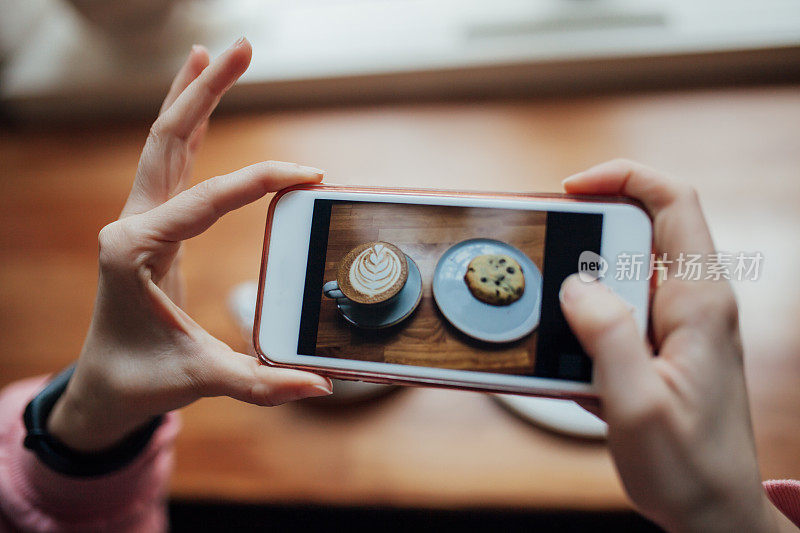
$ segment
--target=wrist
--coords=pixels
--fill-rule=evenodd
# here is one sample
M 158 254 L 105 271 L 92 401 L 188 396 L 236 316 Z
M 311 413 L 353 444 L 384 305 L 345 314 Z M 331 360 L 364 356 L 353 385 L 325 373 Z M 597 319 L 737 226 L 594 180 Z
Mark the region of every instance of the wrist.
M 134 419 L 115 408 L 118 403 L 107 394 L 103 394 L 100 387 L 91 387 L 82 382 L 76 370 L 76 374 L 54 406 L 47 420 L 47 431 L 67 447 L 77 452 L 92 453 L 112 448 L 147 420 Z
M 784 533 L 797 533 L 798 527 L 777 507 L 771 501 L 768 502 L 769 510 L 773 517 L 773 522 L 774 524 L 773 531 Z
M 765 533 L 778 531 L 778 518 L 776 513 L 781 514 L 771 503 L 760 486 L 758 492 L 754 492 L 748 497 L 736 502 L 732 502 L 722 505 L 705 505 L 703 509 L 685 516 L 689 520 L 681 520 L 666 529 L 676 532 L 687 533 L 701 532 L 706 533 L 711 532 L 746 531 L 754 533 Z
M 56 472 L 67 476 L 82 477 L 104 475 L 120 469 L 138 457 L 163 421 L 163 417 L 156 417 L 129 433 L 119 425 L 110 431 L 103 431 L 103 426 L 95 423 L 102 418 L 86 417 L 87 411 L 80 409 L 81 402 L 72 402 L 76 397 L 65 393 L 76 372 L 74 364 L 57 375 L 26 405 L 23 416 L 26 432 L 23 444 L 44 464 Z M 58 402 L 59 410 L 51 420 L 51 415 Z M 115 435 L 125 435 L 121 439 Z

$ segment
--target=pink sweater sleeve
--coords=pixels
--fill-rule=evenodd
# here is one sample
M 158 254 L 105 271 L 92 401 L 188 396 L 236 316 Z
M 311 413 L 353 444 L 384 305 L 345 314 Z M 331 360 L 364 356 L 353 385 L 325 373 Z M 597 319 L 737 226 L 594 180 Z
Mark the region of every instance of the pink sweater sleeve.
M 179 428 L 177 413 L 170 413 L 154 434 L 149 444 L 133 462 L 119 470 L 103 476 L 87 478 L 68 477 L 51 470 L 22 444 L 26 433 L 22 417 L 26 405 L 41 389 L 47 381 L 48 377 L 39 377 L 11 384 L 0 392 L 0 532 L 21 530 L 55 532 L 79 531 L 150 532 L 166 530 L 165 492 L 173 461 L 173 442 Z
M 771 502 L 788 518 L 796 525 L 800 528 L 800 481 L 794 480 L 770 480 L 763 483 L 764 488 Z

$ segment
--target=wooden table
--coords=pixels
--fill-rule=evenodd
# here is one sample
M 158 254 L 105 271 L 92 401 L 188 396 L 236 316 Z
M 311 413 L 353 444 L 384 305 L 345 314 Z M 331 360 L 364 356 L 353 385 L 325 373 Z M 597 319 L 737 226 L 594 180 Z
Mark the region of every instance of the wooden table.
M 698 188 L 719 249 L 762 253 L 765 257 L 760 281 L 736 283 L 747 355 L 746 366 L 763 477 L 800 478 L 800 295 L 796 274 L 800 259 L 797 237 L 800 217 L 800 86 L 515 101 L 411 104 L 230 115 L 215 118 L 195 170 L 199 179 L 265 159 L 293 160 L 328 169 L 330 182 L 519 191 L 557 191 L 562 177 L 616 155 L 642 160 L 691 181 Z M 204 400 L 186 409 L 171 492 L 175 497 L 277 502 L 413 505 L 431 507 L 496 506 L 572 509 L 618 509 L 628 505 L 604 445 L 559 437 L 526 425 L 481 394 L 408 388 L 367 406 L 331 410 L 304 404 L 261 409 L 225 399 Z M 0 250 L 0 384 L 65 366 L 80 351 L 95 293 L 97 229 L 117 216 L 129 188 L 148 124 L 131 124 L 36 128 L 0 133 Z M 241 350 L 246 347 L 225 308 L 228 291 L 239 282 L 256 278 L 259 266 L 266 199 L 227 217 L 187 246 L 188 312 L 217 336 Z

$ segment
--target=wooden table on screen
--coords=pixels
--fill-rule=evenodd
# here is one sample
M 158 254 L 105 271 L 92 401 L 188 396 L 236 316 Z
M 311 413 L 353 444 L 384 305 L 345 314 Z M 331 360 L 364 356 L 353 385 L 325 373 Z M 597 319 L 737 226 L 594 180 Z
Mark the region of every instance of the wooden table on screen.
M 297 161 L 328 169 L 330 181 L 357 184 L 519 191 L 557 191 L 563 176 L 617 155 L 641 160 L 690 180 L 699 191 L 719 249 L 762 252 L 765 257 L 760 281 L 735 283 L 740 300 L 747 373 L 763 476 L 800 478 L 800 346 L 797 230 L 800 218 L 800 87 L 775 88 L 707 90 L 528 101 L 376 106 L 229 115 L 215 119 L 195 167 L 198 178 L 220 174 L 265 158 Z M 441 507 L 509 507 L 576 509 L 615 509 L 629 507 L 604 444 L 571 439 L 543 431 L 512 417 L 486 395 L 419 388 L 401 390 L 367 406 L 325 409 L 306 404 L 259 408 L 225 399 L 205 399 L 185 409 L 171 491 L 173 497 L 245 501 Z M 35 129 L 0 133 L 0 250 L 0 384 L 64 366 L 79 352 L 90 314 L 95 288 L 97 230 L 118 215 L 131 181 L 149 124 L 142 123 Z M 247 347 L 226 309 L 227 292 L 239 282 L 256 278 L 259 268 L 266 199 L 230 215 L 186 247 L 187 312 L 221 339 L 243 351 Z
M 426 206 L 381 204 L 336 204 L 332 207 L 326 253 L 324 277 L 326 281 L 336 279 L 340 260 L 357 245 L 372 241 L 384 241 L 396 245 L 417 264 L 422 278 L 422 295 L 420 303 L 413 315 L 401 323 L 385 330 L 373 331 L 351 327 L 340 317 L 335 301 L 322 296 L 315 354 L 323 356 L 464 370 L 489 371 L 518 374 L 534 374 L 537 332 L 533 332 L 514 342 L 494 345 L 473 340 L 449 324 L 435 303 L 432 292 L 432 282 L 437 261 L 452 245 L 473 238 L 492 238 L 514 246 L 543 271 L 546 213 L 443 206 L 433 208 Z

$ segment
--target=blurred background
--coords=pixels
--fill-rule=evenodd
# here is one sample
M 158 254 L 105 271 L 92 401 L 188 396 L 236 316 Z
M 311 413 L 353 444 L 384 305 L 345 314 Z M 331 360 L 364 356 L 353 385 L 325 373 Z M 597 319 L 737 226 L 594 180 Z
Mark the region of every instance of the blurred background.
M 257 52 L 237 91 L 225 100 L 227 105 L 253 103 L 268 105 L 374 101 L 400 97 L 449 97 L 482 94 L 508 95 L 535 91 L 560 94 L 609 88 L 655 86 L 787 76 L 797 62 L 800 39 L 800 9 L 794 0 L 733 1 L 715 0 L 498 0 L 491 2 L 468 0 L 302 0 L 290 2 L 271 0 L 2 0 L 2 97 L 21 113 L 94 114 L 152 109 L 191 44 L 201 42 L 216 54 L 241 35 L 247 35 Z
M 142 145 L 170 81 L 194 42 L 206 45 L 214 57 L 243 34 L 254 48 L 252 67 L 223 100 L 195 164 L 195 182 L 265 159 L 291 160 L 326 169 L 330 183 L 555 192 L 565 176 L 614 156 L 636 159 L 688 180 L 698 189 L 719 250 L 764 254 L 760 279 L 733 283 L 739 299 L 751 401 L 763 478 L 800 478 L 800 292 L 795 271 L 800 259 L 800 5 L 796 0 L 729 1 L 591 0 L 299 0 L 291 2 L 244 0 L 0 0 L 0 384 L 62 368 L 79 354 L 95 295 L 97 230 L 117 217 L 131 185 Z M 632 513 L 602 439 L 574 438 L 528 422 L 487 395 L 427 389 L 383 389 L 330 402 L 308 402 L 265 410 L 223 399 L 204 400 L 186 409 L 171 492 L 173 529 L 256 528 L 265 524 L 305 526 L 395 523 L 453 528 L 581 530 L 599 524 L 646 531 L 654 528 Z M 214 334 L 240 351 L 248 348 L 241 326 L 227 305 L 233 288 L 258 277 L 267 198 L 226 217 L 186 247 L 187 312 Z

